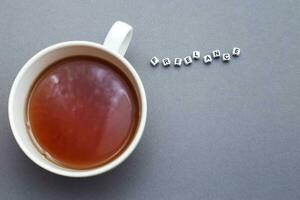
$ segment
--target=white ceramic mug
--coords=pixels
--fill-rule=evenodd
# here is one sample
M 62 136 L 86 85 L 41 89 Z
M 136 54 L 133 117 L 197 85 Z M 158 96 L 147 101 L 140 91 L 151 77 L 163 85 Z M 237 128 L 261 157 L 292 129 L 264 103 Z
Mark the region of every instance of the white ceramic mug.
M 16 77 L 10 92 L 8 110 L 10 124 L 14 136 L 18 144 L 25 154 L 34 162 L 41 167 L 56 174 L 71 177 L 87 177 L 107 172 L 120 164 L 133 152 L 140 140 L 145 126 L 147 111 L 147 105 L 145 93 L 143 85 L 138 75 L 130 63 L 123 57 L 131 40 L 133 30 L 131 26 L 121 21 L 118 21 L 114 23 L 106 37 L 103 45 L 96 43 L 84 41 L 72 41 L 55 44 L 41 51 L 35 55 L 25 64 Z M 74 56 L 76 55 L 85 55 L 97 57 L 108 61 L 112 63 L 125 73 L 135 88 L 138 98 L 140 113 L 138 126 L 134 137 L 131 142 L 122 154 L 110 162 L 101 166 L 92 169 L 78 170 L 71 169 L 60 166 L 46 159 L 38 150 L 35 146 L 26 128 L 26 109 L 27 97 L 32 85 L 40 73 L 51 64 L 66 57 Z

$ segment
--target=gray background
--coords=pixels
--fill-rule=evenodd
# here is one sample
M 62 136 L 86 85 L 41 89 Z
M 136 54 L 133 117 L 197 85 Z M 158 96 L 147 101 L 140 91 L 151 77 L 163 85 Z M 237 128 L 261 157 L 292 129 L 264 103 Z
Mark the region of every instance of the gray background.
M 1 128 L 0 143 L 0 199 L 180 199 L 217 199 L 240 200 L 261 199 L 265 200 L 300 199 L 300 67 L 299 42 L 300 0 L 244 1 L 233 0 L 225 1 L 158 1 L 95 1 L 59 1 L 22 1 L 0 0 L 0 7 L 0 86 L 0 124 Z M 144 84 L 148 99 L 149 113 L 144 135 L 139 146 L 130 158 L 115 170 L 97 177 L 82 179 L 72 179 L 51 174 L 37 166 L 26 157 L 17 145 L 11 133 L 7 116 L 7 102 L 10 88 L 17 73 L 25 62 L 38 51 L 52 44 L 69 40 L 84 40 L 102 42 L 111 25 L 115 20 L 124 20 L 135 28 L 134 36 L 126 57 L 136 69 Z M 217 48 L 227 52 L 234 46 L 240 47 L 243 55 L 224 65 L 219 59 L 208 66 L 199 61 L 188 67 L 175 68 L 151 67 L 148 60 L 153 56 L 185 57 L 195 49 L 200 49 L 203 55 Z

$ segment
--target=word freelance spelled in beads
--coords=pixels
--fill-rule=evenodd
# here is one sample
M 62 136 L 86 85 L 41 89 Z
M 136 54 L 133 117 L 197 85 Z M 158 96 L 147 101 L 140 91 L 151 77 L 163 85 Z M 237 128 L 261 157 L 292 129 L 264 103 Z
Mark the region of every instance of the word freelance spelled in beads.
M 204 64 L 208 64 L 212 63 L 214 59 L 217 59 L 221 57 L 222 61 L 225 62 L 229 62 L 231 59 L 231 55 L 235 57 L 236 57 L 240 56 L 241 50 L 240 48 L 236 47 L 234 47 L 231 52 L 231 54 L 226 52 L 222 54 L 221 55 L 221 51 L 218 49 L 214 50 L 211 54 L 204 55 L 202 59 Z M 177 57 L 173 59 L 173 64 L 175 67 L 179 67 L 183 64 L 186 66 L 190 66 L 193 62 L 198 60 L 201 58 L 201 54 L 200 51 L 193 51 L 191 56 L 187 56 L 183 58 L 181 58 Z M 160 62 L 165 67 L 166 67 L 170 66 L 172 63 L 171 59 L 167 57 L 163 58 L 161 61 L 155 56 L 150 59 L 150 64 L 154 67 L 158 66 Z

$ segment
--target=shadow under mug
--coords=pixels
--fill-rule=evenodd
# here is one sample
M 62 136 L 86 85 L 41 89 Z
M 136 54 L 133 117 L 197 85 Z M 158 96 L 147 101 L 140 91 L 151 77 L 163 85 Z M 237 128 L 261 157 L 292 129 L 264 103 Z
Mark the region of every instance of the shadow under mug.
M 22 68 L 17 75 L 10 92 L 8 108 L 9 120 L 13 134 L 18 144 L 25 154 L 34 162 L 41 167 L 55 174 L 71 177 L 85 177 L 97 175 L 109 171 L 124 161 L 134 150 L 142 137 L 146 121 L 147 111 L 147 105 L 145 91 L 142 83 L 137 73 L 132 66 L 124 57 L 126 51 L 131 40 L 133 30 L 131 26 L 118 20 L 111 28 L 106 37 L 103 45 L 97 43 L 85 41 L 72 41 L 59 43 L 49 47 L 41 51 L 32 57 Z M 66 168 L 58 165 L 45 158 L 35 146 L 26 128 L 26 107 L 27 97 L 30 91 L 32 85 L 41 72 L 53 63 L 64 58 L 78 55 L 84 55 L 96 57 L 106 60 L 118 67 L 128 78 L 131 82 L 137 94 L 140 112 L 138 125 L 133 139 L 126 149 L 117 157 L 113 160 L 101 166 L 90 169 L 78 170 Z

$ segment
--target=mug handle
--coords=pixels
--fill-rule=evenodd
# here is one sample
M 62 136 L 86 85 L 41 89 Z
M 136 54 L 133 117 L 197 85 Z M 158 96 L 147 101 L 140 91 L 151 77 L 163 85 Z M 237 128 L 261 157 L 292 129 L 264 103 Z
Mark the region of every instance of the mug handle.
M 116 21 L 111 28 L 108 33 L 104 41 L 104 46 L 108 48 L 110 50 L 123 56 L 124 56 L 131 40 L 132 39 L 133 29 L 131 26 L 124 22 L 120 21 Z

